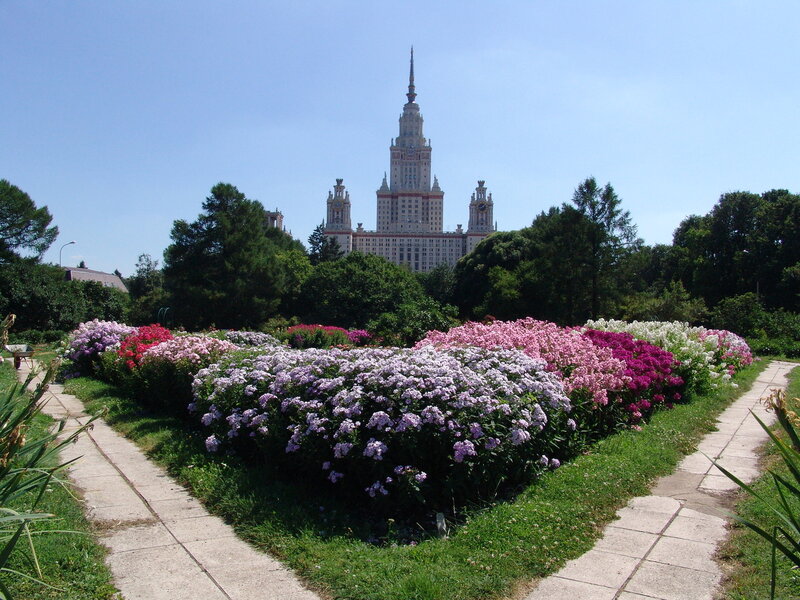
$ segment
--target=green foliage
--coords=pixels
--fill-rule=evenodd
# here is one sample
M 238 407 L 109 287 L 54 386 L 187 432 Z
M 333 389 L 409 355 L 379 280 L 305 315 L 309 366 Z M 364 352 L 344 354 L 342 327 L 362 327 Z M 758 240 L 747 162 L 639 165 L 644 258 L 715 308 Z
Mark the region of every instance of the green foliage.
M 0 263 L 11 261 L 19 258 L 19 250 L 28 251 L 38 260 L 58 236 L 58 228 L 54 226 L 50 227 L 52 217 L 46 207 L 37 208 L 31 198 L 22 190 L 4 179 L 0 179 Z
M 319 224 L 313 231 L 309 237 L 309 258 L 312 265 L 317 265 L 324 262 L 337 260 L 345 255 L 340 247 L 336 239 L 328 237 L 324 235 L 324 224 Z
M 125 320 L 129 300 L 127 294 L 117 289 L 106 287 L 95 281 L 65 281 L 63 270 L 57 267 L 39 264 L 29 260 L 22 260 L 0 266 L 0 314 L 12 312 L 17 315 L 16 332 L 32 329 L 69 331 L 79 323 L 96 318 L 103 320 Z
M 639 278 L 625 263 L 626 257 L 639 249 L 641 242 L 635 238 L 635 229 L 627 212 L 620 209 L 620 202 L 610 185 L 600 188 L 592 177 L 583 182 L 574 193 L 573 204 L 553 207 L 537 216 L 530 227 L 517 231 L 496 233 L 481 242 L 473 251 L 458 262 L 455 272 L 456 282 L 454 295 L 463 316 L 481 320 L 487 313 L 503 320 L 531 316 L 567 325 L 579 324 L 596 314 L 614 314 L 621 295 L 630 290 L 630 282 Z
M 340 260 L 319 263 L 302 286 L 303 312 L 306 322 L 324 323 L 349 329 L 365 327 L 368 322 L 387 312 L 395 312 L 403 303 L 420 301 L 424 296 L 423 289 L 415 277 L 408 271 L 376 255 L 353 252 Z
M 783 390 L 774 390 L 766 400 L 767 406 L 774 411 L 783 434 L 782 438 L 777 436 L 757 415 L 753 415 L 775 445 L 785 469 L 784 473 L 769 469 L 773 487 L 772 494 L 762 494 L 750 485 L 746 484 L 715 461 L 715 465 L 721 472 L 749 494 L 765 505 L 772 517 L 770 525 L 740 516 L 734 515 L 740 522 L 767 541 L 771 547 L 771 567 L 770 598 L 775 599 L 777 567 L 777 552 L 781 553 L 796 569 L 800 568 L 800 438 L 795 427 L 800 426 L 800 418 L 787 406 L 786 395 Z
M 367 327 L 368 331 L 381 340 L 381 344 L 396 346 L 411 346 L 424 337 L 430 330 L 446 331 L 458 324 L 456 307 L 449 305 L 441 305 L 432 298 L 425 297 L 416 301 L 403 303 L 393 312 L 384 313 L 368 323 Z
M 30 541 L 29 547 L 35 572 L 34 576 L 24 575 L 38 581 L 43 576 L 32 540 L 32 526 L 38 521 L 54 518 L 52 514 L 40 512 L 37 508 L 52 484 L 59 483 L 58 474 L 66 468 L 71 461 L 60 463 L 57 458 L 59 450 L 72 442 L 88 428 L 94 419 L 68 435 L 63 433 L 64 422 L 51 432 L 28 439 L 27 434 L 33 422 L 41 412 L 42 399 L 56 368 L 52 365 L 32 394 L 25 391 L 32 380 L 32 375 L 21 385 L 4 386 L 0 393 L 0 511 L 3 515 L 0 532 L 0 572 L 9 572 L 19 576 L 18 572 L 9 568 L 9 559 L 23 536 Z M 13 596 L 6 584 L 0 579 L 0 596 L 8 600 L 12 600 Z M 1 368 L 8 369 L 4 363 Z
M 181 220 L 175 222 L 171 234 L 172 244 L 165 250 L 164 285 L 170 295 L 170 303 L 175 319 L 187 328 L 200 329 L 213 325 L 234 328 L 254 328 L 276 314 L 286 285 L 285 263 L 275 259 L 280 251 L 303 248 L 280 230 L 267 226 L 265 210 L 259 202 L 247 199 L 234 185 L 219 183 L 212 188 L 211 194 L 203 204 L 203 213 L 192 223 Z
M 703 297 L 708 305 L 713 306 L 725 298 L 755 292 L 769 309 L 781 307 L 790 311 L 800 310 L 800 268 L 800 238 L 796 235 L 800 228 L 800 197 L 785 190 L 773 190 L 760 195 L 747 192 L 735 192 L 723 194 L 710 213 L 704 216 L 691 216 L 684 220 L 675 232 L 673 244 L 676 250 L 676 273 L 691 294 Z
M 455 269 L 446 263 L 442 263 L 430 271 L 418 273 L 416 275 L 428 295 L 441 304 L 454 304 L 456 280 Z
M 685 289 L 680 281 L 672 281 L 658 293 L 652 287 L 650 290 L 629 295 L 624 298 L 621 309 L 621 319 L 628 321 L 638 320 L 643 321 L 674 321 L 687 322 L 695 325 L 703 321 L 707 313 L 704 301 L 698 298 L 692 298 Z M 718 327 L 722 329 L 735 330 L 725 327 Z

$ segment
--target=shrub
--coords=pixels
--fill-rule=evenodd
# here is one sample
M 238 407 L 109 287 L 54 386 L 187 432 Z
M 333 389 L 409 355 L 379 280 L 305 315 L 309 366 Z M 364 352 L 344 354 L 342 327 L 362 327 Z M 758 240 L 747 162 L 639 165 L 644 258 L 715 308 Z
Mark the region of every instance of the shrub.
M 91 374 L 97 366 L 101 353 L 120 344 L 123 339 L 135 332 L 135 328 L 113 321 L 100 321 L 96 319 L 81 324 L 70 335 L 65 356 L 68 360 L 72 361 L 72 370 L 76 373 L 86 375 Z
M 292 472 L 335 485 L 335 489 L 354 498 L 378 498 L 385 509 L 409 505 L 441 509 L 454 503 L 494 495 L 499 485 L 512 485 L 557 464 L 564 441 L 574 423 L 566 416 L 571 407 L 558 377 L 544 369 L 544 363 L 515 350 L 455 349 L 356 349 L 304 350 L 270 348 L 245 358 L 233 354 L 197 373 L 194 383 L 195 401 L 190 407 L 211 431 L 205 445 L 212 453 L 231 446 L 246 451 L 257 449 L 272 463 L 282 462 Z
M 315 324 L 309 325 L 301 324 L 290 327 L 283 335 L 284 338 L 291 347 L 300 349 L 307 348 L 328 348 L 334 346 L 342 346 L 350 343 L 347 330 L 339 327 L 330 326 L 326 326 Z
M 678 363 L 672 354 L 643 340 L 638 340 L 628 333 L 585 329 L 582 334 L 598 346 L 611 349 L 614 357 L 624 362 L 626 366 L 625 374 L 628 378 L 626 389 L 616 394 L 618 400 L 629 416 L 629 422 L 635 423 L 651 414 L 656 406 L 681 400 L 684 381 L 672 373 Z
M 687 393 L 696 393 L 717 386 L 720 381 L 730 380 L 730 374 L 727 363 L 718 363 L 715 358 L 718 350 L 718 338 L 710 337 L 700 340 L 700 328 L 689 327 L 686 323 L 653 321 L 649 322 L 633 321 L 629 323 L 624 321 L 599 319 L 587 321 L 584 327 L 606 331 L 628 332 L 635 338 L 643 340 L 667 350 L 680 362 L 674 373 L 685 381 Z
M 224 332 L 224 339 L 238 346 L 244 347 L 265 346 L 277 346 L 283 344 L 275 337 L 267 333 L 249 331 L 229 330 Z
M 186 407 L 192 397 L 191 387 L 194 375 L 199 369 L 219 360 L 225 353 L 240 349 L 237 345 L 231 342 L 206 336 L 191 335 L 176 337 L 150 347 L 143 352 L 137 369 L 131 375 L 134 395 L 143 403 L 180 416 L 186 416 Z
M 136 332 L 123 340 L 117 353 L 125 362 L 129 369 L 135 368 L 141 360 L 143 353 L 149 348 L 155 345 L 173 338 L 172 333 L 167 329 L 157 324 L 139 327 Z
M 487 348 L 520 349 L 530 357 L 545 359 L 548 369 L 563 377 L 565 388 L 574 401 L 581 395 L 587 395 L 597 404 L 604 405 L 608 403 L 608 392 L 624 390 L 628 380 L 625 374 L 625 363 L 614 357 L 611 349 L 599 348 L 576 330 L 562 328 L 553 323 L 526 318 L 515 321 L 496 321 L 486 324 L 471 322 L 451 329 L 447 332 L 431 331 L 415 347 L 430 345 L 441 348 L 468 346 Z

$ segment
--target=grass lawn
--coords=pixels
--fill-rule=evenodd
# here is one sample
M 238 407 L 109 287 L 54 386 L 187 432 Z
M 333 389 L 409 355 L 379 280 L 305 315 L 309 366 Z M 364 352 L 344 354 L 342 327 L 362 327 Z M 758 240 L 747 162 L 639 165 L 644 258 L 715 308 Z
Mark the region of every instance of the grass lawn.
M 54 484 L 37 507 L 37 511 L 55 514 L 57 518 L 38 522 L 31 528 L 37 532 L 52 531 L 73 531 L 78 533 L 37 533 L 33 538 L 37 557 L 42 570 L 42 580 L 55 589 L 51 589 L 16 575 L 4 572 L 0 575 L 16 599 L 91 600 L 111 599 L 115 597 L 116 590 L 111 583 L 111 575 L 104 563 L 105 550 L 94 542 L 90 526 L 83 516 L 82 507 L 72 496 L 59 485 Z M 33 576 L 36 572 L 27 541 L 21 540 L 16 546 L 8 567 Z M 45 415 L 37 415 L 26 435 L 29 440 L 44 435 L 54 421 Z M 0 368 L 0 393 L 7 393 L 15 381 L 14 368 L 6 361 Z M 10 507 L 18 510 L 24 510 L 32 498 L 23 498 Z
M 658 413 L 641 432 L 627 431 L 609 437 L 558 470 L 548 473 L 512 500 L 463 512 L 447 538 L 427 538 L 414 545 L 398 544 L 390 520 L 371 541 L 360 516 L 327 495 L 299 483 L 287 484 L 274 479 L 269 465 L 246 467 L 238 457 L 209 455 L 203 448 L 204 435 L 176 419 L 147 412 L 112 386 L 86 378 L 68 381 L 67 390 L 84 400 L 90 413 L 108 407 L 107 421 L 141 445 L 150 456 L 165 467 L 212 510 L 232 523 L 243 538 L 280 558 L 320 592 L 334 598 L 385 600 L 502 598 L 523 590 L 534 579 L 552 573 L 567 561 L 590 549 L 617 509 L 634 496 L 647 494 L 650 481 L 671 471 L 684 454 L 692 451 L 700 437 L 712 429 L 715 418 L 740 391 L 728 388 Z M 745 369 L 736 378 L 745 390 L 764 366 L 763 362 Z
M 735 524 L 729 539 L 720 550 L 719 554 L 732 569 L 725 582 L 726 598 L 738 600 L 767 599 L 770 594 L 771 546 L 767 541 L 740 524 Z M 765 529 L 770 530 L 777 520 L 762 503 L 743 493 L 738 493 L 735 511 L 742 517 L 762 525 Z M 780 557 L 775 597 L 780 599 L 800 598 L 800 572 L 792 569 L 788 560 Z M 764 458 L 764 467 L 791 478 L 787 469 L 774 449 L 774 445 L 770 444 L 767 448 Z M 779 497 L 770 475 L 765 474 L 752 486 L 761 494 L 777 504 Z M 800 398 L 800 367 L 791 372 L 787 398 Z M 800 515 L 800 498 L 793 499 L 794 515 Z M 800 412 L 800 402 L 793 402 L 793 410 Z M 781 429 L 776 424 L 776 431 Z

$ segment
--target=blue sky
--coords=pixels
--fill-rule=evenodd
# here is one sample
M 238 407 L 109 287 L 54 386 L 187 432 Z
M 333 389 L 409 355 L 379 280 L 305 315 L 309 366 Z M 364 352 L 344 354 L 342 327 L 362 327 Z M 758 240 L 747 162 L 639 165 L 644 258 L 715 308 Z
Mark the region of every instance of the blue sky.
M 211 187 L 222 180 L 284 215 L 287 228 L 303 242 L 325 215 L 325 200 L 337 177 L 342 177 L 351 195 L 353 221 L 375 228 L 375 192 L 389 163 L 388 147 L 405 101 L 410 45 L 414 45 L 417 97 L 433 149 L 433 169 L 445 193 L 445 229 L 467 222 L 467 204 L 478 179 L 484 179 L 495 200 L 495 218 L 503 231 L 527 226 L 541 210 L 569 201 L 576 186 L 589 175 L 613 185 L 647 243 L 669 243 L 675 227 L 688 215 L 707 213 L 723 192 L 783 188 L 800 193 L 799 105 L 800 3 L 761 1 L 439 1 L 215 1 L 0 0 L 0 174 L 51 211 L 61 234 L 44 259 L 57 264 L 64 242 L 63 262 L 130 275 L 141 252 L 161 259 L 175 219 L 195 220 Z

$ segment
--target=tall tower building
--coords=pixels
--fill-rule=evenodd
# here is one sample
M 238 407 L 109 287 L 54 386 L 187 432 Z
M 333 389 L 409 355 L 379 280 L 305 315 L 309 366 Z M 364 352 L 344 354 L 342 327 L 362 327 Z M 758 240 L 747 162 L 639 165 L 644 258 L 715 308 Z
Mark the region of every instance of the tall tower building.
M 377 225 L 375 231 L 366 231 L 360 222 L 355 232 L 350 226 L 350 200 L 341 179 L 337 179 L 333 192 L 328 192 L 326 236 L 335 238 L 344 252 L 356 251 L 378 254 L 397 264 L 404 264 L 414 271 L 428 271 L 443 263 L 453 265 L 483 239 L 493 231 L 493 202 L 481 179 L 470 202 L 468 231 L 464 232 L 459 224 L 455 232 L 443 232 L 443 206 L 444 194 L 435 176 L 431 176 L 431 146 L 423 132 L 423 118 L 418 105 L 414 79 L 414 56 L 412 47 L 411 52 L 407 101 L 400 116 L 398 136 L 391 141 L 389 177 L 385 173 L 377 194 Z

